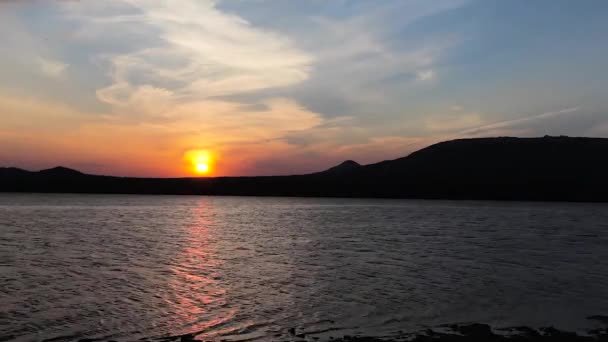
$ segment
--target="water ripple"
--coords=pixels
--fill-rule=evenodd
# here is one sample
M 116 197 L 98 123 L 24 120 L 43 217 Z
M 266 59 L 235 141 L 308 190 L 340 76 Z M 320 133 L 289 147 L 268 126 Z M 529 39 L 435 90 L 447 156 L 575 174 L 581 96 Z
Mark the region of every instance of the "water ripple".
M 386 336 L 399 330 L 449 322 L 479 321 L 499 326 L 531 325 L 538 326 L 554 325 L 572 331 L 586 326 L 585 316 L 608 312 L 608 206 L 573 204 L 269 198 L 26 195 L 0 194 L 0 340 L 26 341 L 129 340 L 142 339 L 175 340 L 188 333 L 203 339 L 239 341 L 288 339 L 295 334 L 318 337 L 360 333 Z

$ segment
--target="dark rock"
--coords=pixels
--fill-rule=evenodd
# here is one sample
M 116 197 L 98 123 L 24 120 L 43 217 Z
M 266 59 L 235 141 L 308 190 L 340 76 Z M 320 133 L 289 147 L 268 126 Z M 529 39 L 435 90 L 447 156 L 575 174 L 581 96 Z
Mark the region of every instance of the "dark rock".
M 528 337 L 535 337 L 540 336 L 539 332 L 536 330 L 526 326 L 515 326 L 517 327 L 512 327 L 501 329 L 502 330 L 511 331 L 515 331 Z
M 608 316 L 606 315 L 591 315 L 593 316 L 588 316 L 587 319 L 597 321 L 606 324 L 608 324 Z
M 475 324 L 463 325 L 457 326 L 455 330 L 463 335 L 478 338 L 486 338 L 494 336 L 490 326 L 485 324 L 473 323 Z
M 196 342 L 200 340 L 195 339 L 195 336 L 191 334 L 189 334 L 181 336 L 180 342 Z

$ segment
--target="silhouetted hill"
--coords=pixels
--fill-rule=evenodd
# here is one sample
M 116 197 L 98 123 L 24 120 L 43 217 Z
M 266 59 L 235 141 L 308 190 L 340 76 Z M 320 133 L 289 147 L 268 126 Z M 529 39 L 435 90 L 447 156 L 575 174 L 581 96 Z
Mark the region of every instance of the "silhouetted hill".
M 39 171 L 37 173 L 42 174 L 48 176 L 67 177 L 74 176 L 79 176 L 84 175 L 82 172 L 72 169 L 60 166 L 56 167 Z
M 32 172 L 16 169 L 0 169 L 0 191 L 166 194 L 283 196 L 372 197 L 407 198 L 538 200 L 608 201 L 608 139 L 593 138 L 546 137 L 542 138 L 502 138 L 463 139 L 442 142 L 417 151 L 403 158 L 362 166 L 351 160 L 322 172 L 307 175 L 259 177 L 175 178 L 168 179 L 132 178 L 88 175 L 62 167 L 36 172 Z
M 0 177 L 25 175 L 29 173 L 29 171 L 13 167 L 0 167 Z
M 360 164 L 352 160 L 347 160 L 336 166 L 330 168 L 326 170 L 319 173 L 320 174 L 344 174 L 351 173 L 361 168 Z

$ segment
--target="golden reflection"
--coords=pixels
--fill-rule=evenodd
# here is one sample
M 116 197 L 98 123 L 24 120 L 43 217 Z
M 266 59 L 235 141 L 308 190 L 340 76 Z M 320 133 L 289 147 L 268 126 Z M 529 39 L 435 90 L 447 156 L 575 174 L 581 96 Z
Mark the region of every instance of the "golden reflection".
M 202 200 L 194 207 L 189 209 L 189 221 L 187 225 L 181 232 L 177 246 L 180 250 L 173 263 L 172 274 L 169 284 L 169 290 L 170 298 L 166 298 L 168 304 L 172 307 L 170 320 L 172 327 L 170 327 L 172 333 L 187 334 L 211 334 L 214 327 L 221 325 L 233 319 L 235 312 L 226 308 L 226 290 L 219 280 L 220 276 L 218 268 L 222 263 L 217 257 L 210 231 L 213 224 L 211 220 L 207 200 Z

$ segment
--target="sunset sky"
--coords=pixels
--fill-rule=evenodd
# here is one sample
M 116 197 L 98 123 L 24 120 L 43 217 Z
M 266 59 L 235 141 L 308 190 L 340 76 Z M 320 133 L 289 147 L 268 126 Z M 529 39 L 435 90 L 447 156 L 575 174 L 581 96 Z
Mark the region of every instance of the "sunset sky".
M 14 166 L 35 170 L 61 165 L 90 173 L 141 176 L 189 176 L 194 174 L 193 158 L 209 159 L 210 175 L 262 175 L 316 172 L 350 158 L 364 164 L 400 157 L 434 142 L 452 138 L 507 135 L 518 136 L 566 135 L 608 137 L 608 0 L 433 0 L 293 0 L 62 0 L 0 0 L 0 166 Z

